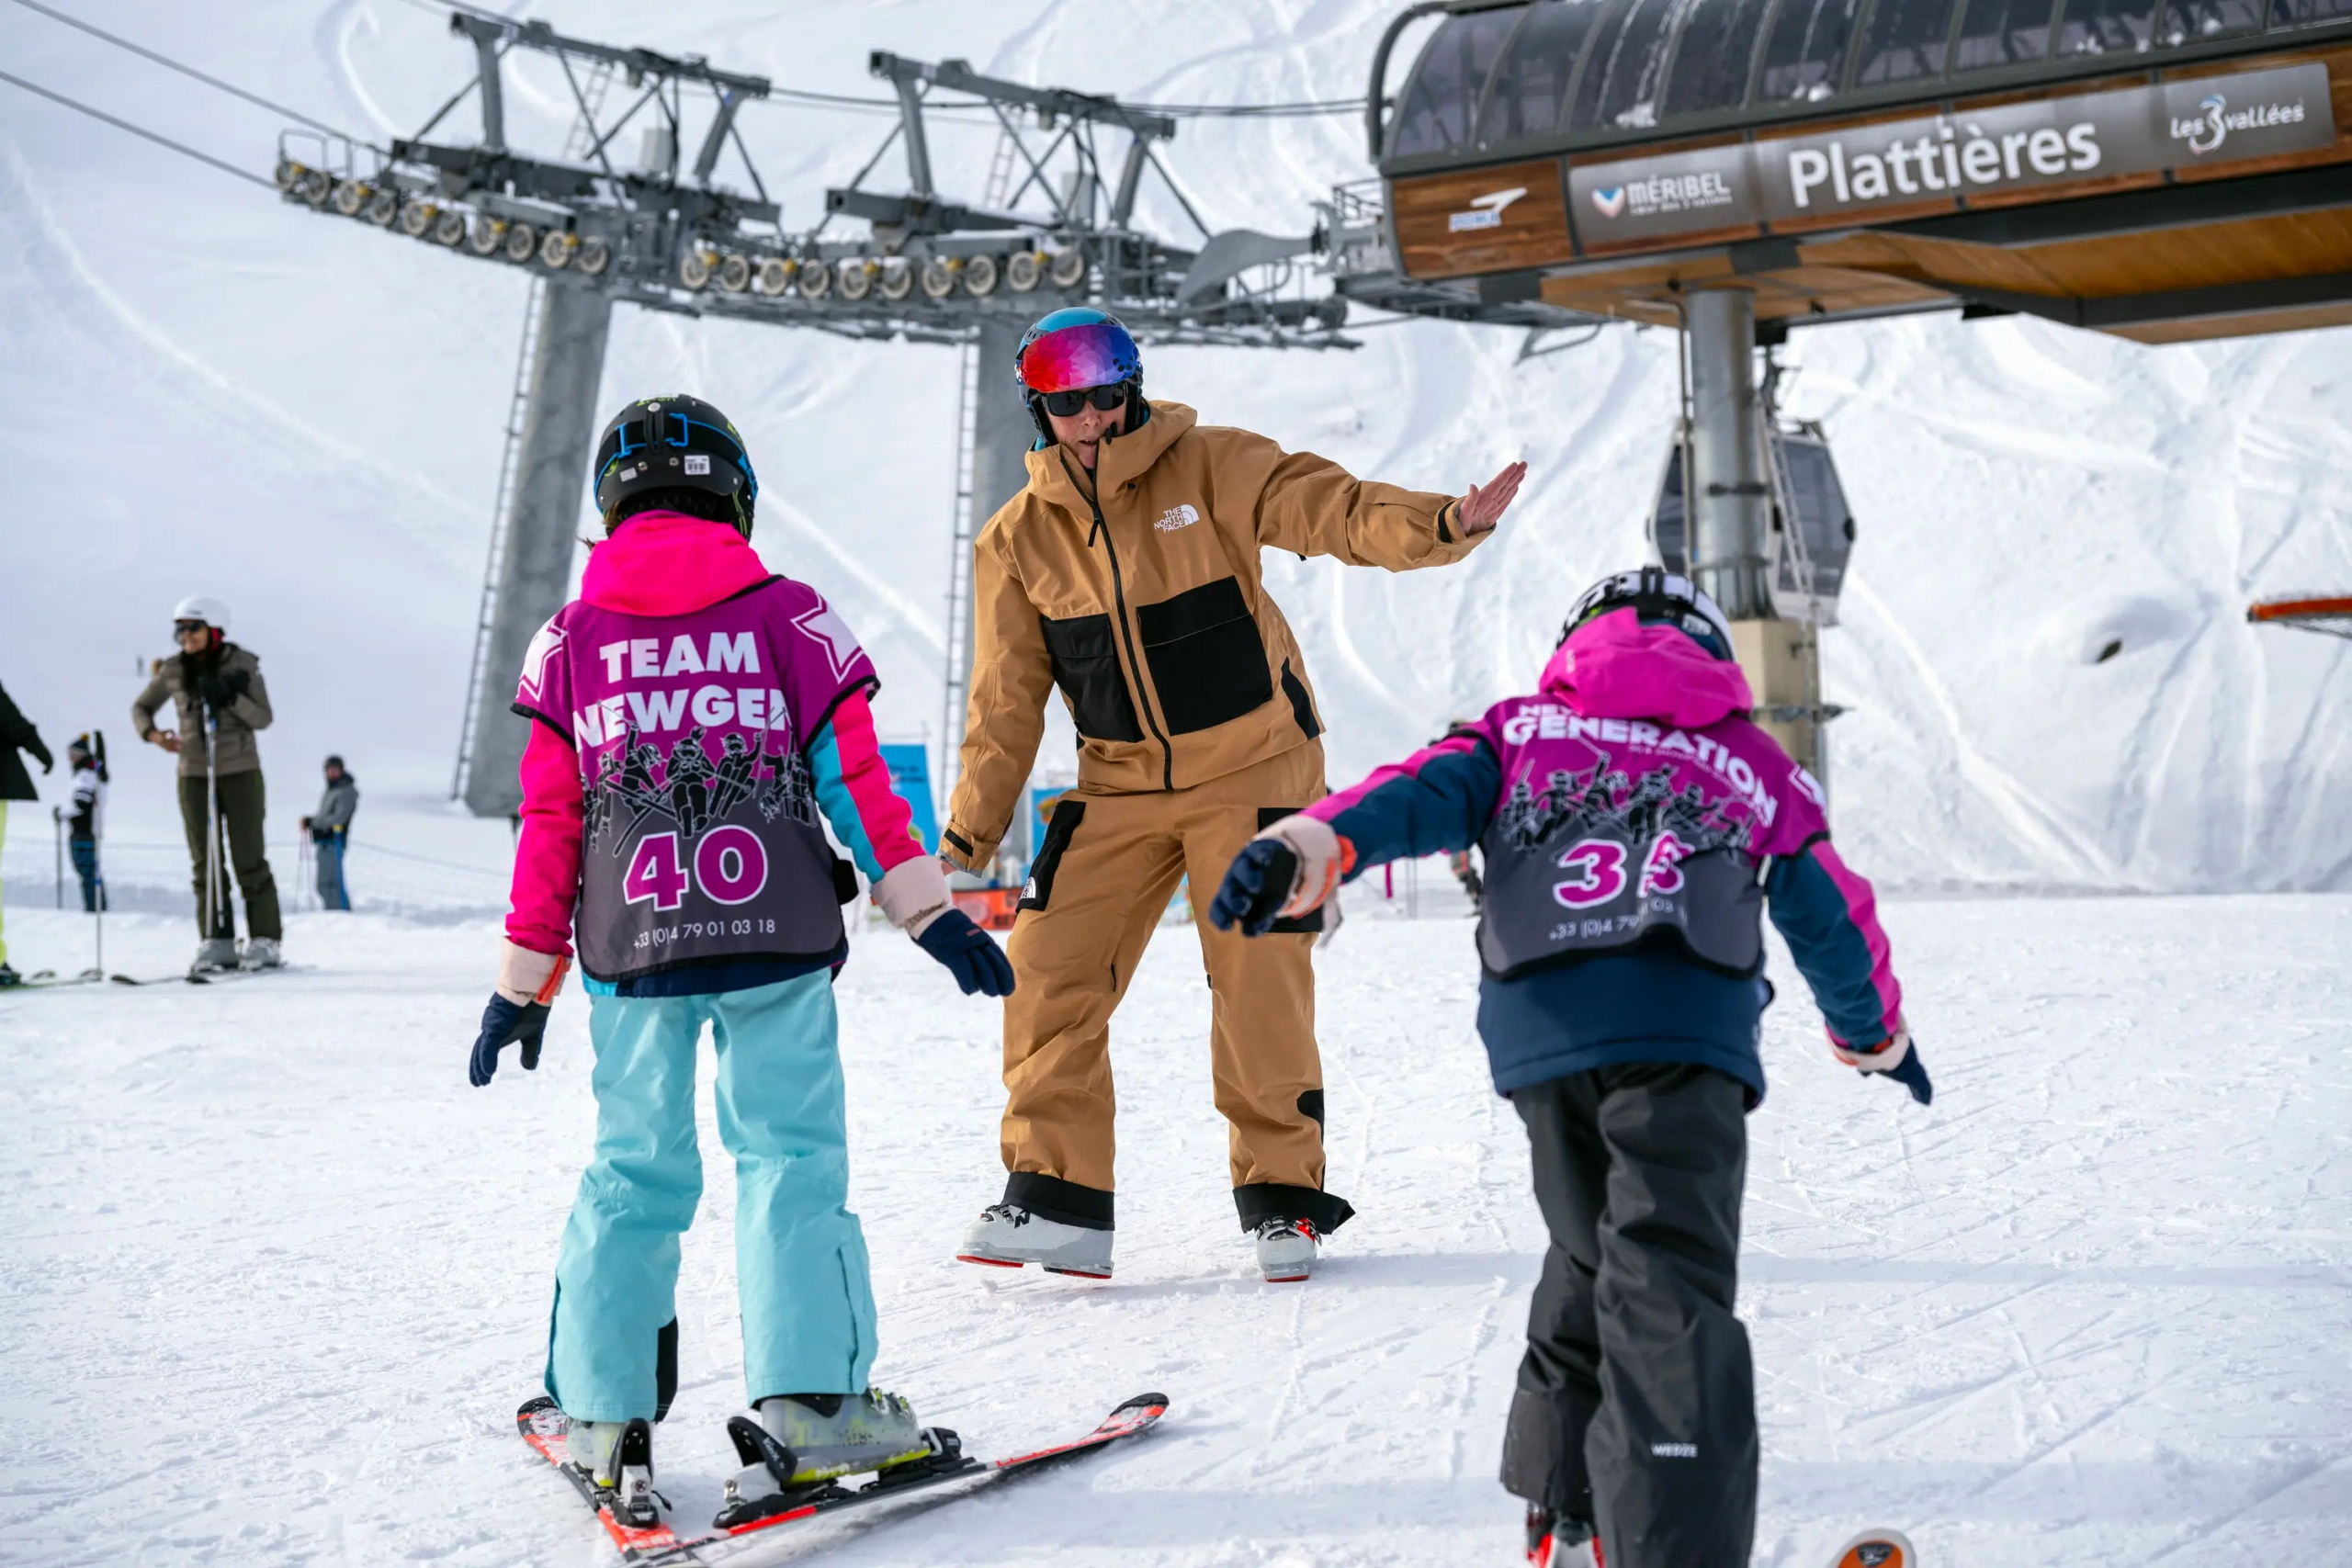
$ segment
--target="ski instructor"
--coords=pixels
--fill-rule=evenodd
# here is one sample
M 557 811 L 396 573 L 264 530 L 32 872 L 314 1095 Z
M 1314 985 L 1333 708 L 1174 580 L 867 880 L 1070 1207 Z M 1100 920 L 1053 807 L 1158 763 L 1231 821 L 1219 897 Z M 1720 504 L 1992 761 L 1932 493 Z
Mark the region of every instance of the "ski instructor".
M 975 648 L 967 728 L 941 857 L 968 871 L 987 869 L 1026 793 L 1050 688 L 1058 685 L 1080 736 L 1079 785 L 1056 802 L 1007 947 L 1018 982 L 1004 1010 L 1004 1195 L 970 1226 L 958 1254 L 964 1260 L 1102 1278 L 1112 1273 L 1114 1111 L 1107 1027 L 1168 900 L 1187 872 L 1214 1003 L 1210 1047 L 1216 1104 L 1227 1119 L 1234 1202 L 1268 1280 L 1306 1279 L 1320 1241 L 1352 1214 L 1349 1203 L 1324 1190 L 1323 1088 L 1313 1016 L 1312 945 L 1321 915 L 1255 942 L 1211 928 L 1205 909 L 1233 856 L 1263 828 L 1326 794 L 1319 718 L 1299 647 L 1261 579 L 1264 547 L 1400 570 L 1458 562 L 1492 531 L 1525 475 L 1520 462 L 1459 498 L 1358 480 L 1333 463 L 1239 429 L 1203 425 L 1191 407 L 1144 400 L 1139 351 L 1119 321 L 1098 310 L 1070 307 L 1043 317 L 1023 338 L 1014 367 L 1037 431 L 1025 488 L 990 519 L 975 542 Z

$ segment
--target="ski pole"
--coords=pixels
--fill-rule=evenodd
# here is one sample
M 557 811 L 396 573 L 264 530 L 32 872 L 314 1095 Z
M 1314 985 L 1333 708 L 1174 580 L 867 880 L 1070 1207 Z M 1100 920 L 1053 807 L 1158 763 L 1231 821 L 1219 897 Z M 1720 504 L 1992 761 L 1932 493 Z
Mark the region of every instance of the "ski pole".
M 207 941 L 215 940 L 221 907 L 219 885 L 219 856 L 220 829 L 217 791 L 217 740 L 219 729 L 217 713 L 207 701 L 203 704 L 207 738 L 207 786 L 206 894 Z
M 56 861 L 55 869 L 55 903 L 58 909 L 62 910 L 63 820 L 61 808 L 53 807 L 51 812 L 54 834 Z

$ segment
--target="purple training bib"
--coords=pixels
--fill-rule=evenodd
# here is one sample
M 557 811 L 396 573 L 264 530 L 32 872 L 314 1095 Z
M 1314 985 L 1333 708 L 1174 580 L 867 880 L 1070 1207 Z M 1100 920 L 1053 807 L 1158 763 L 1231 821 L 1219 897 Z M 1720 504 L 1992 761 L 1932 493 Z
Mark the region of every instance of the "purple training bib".
M 1670 933 L 1702 964 L 1735 975 L 1753 974 L 1762 959 L 1760 866 L 1766 856 L 1795 853 L 1826 830 L 1821 786 L 1756 725 L 1736 715 L 1692 730 L 1641 720 L 1589 717 L 1555 699 L 1523 696 L 1498 705 L 1472 727 L 1502 761 L 1502 795 L 1480 843 L 1486 866 L 1484 909 L 1477 936 L 1482 963 L 1490 973 L 1508 978 L 1544 964 L 1633 948 Z
M 844 937 L 832 853 L 820 821 L 808 749 L 843 698 L 878 686 L 871 663 L 844 624 L 812 587 L 777 576 L 729 599 L 681 615 L 639 615 L 573 601 L 537 632 L 527 652 L 514 711 L 561 732 L 577 749 L 586 815 L 576 942 L 582 969 L 598 981 L 619 981 L 689 964 L 762 958 L 808 960 L 834 953 Z

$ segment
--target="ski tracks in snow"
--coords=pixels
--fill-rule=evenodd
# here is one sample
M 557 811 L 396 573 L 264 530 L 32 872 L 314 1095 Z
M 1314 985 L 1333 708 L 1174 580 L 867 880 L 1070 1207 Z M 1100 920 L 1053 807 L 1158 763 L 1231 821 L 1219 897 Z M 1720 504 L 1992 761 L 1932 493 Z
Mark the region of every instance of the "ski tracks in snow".
M 1765 1459 L 1758 1563 L 1807 1568 L 1867 1519 L 1901 1523 L 1939 1568 L 2099 1568 L 2323 1556 L 2350 1532 L 2352 1162 L 2343 1158 L 2352 898 L 2285 897 L 1890 903 L 1885 914 L 1939 1100 L 1930 1110 L 1831 1062 L 1783 954 L 1764 1044 L 1772 1093 L 1753 1117 L 1741 1306 L 1755 1347 Z M 559 1002 L 542 1068 L 472 1091 L 461 1077 L 494 929 L 296 915 L 288 939 L 305 971 L 215 995 L 176 987 L 0 996 L 0 1071 L 19 1087 L 21 1133 L 0 1159 L 0 1287 L 12 1303 L 18 1374 L 0 1400 L 18 1456 L 0 1491 L 0 1539 L 27 1562 L 199 1565 L 249 1561 L 578 1565 L 610 1560 L 599 1532 L 511 1435 L 544 1358 L 548 1270 L 591 1129 L 584 1006 Z M 997 1020 L 889 932 L 865 933 L 839 986 L 853 1125 L 853 1207 L 865 1219 L 882 1325 L 876 1379 L 989 1454 L 1046 1438 L 1147 1387 L 1174 1398 L 1161 1431 L 1111 1456 L 841 1544 L 829 1562 L 1191 1567 L 1513 1562 L 1518 1509 L 1495 1482 L 1524 1311 L 1544 1246 L 1518 1120 L 1487 1086 L 1467 922 L 1392 920 L 1361 886 L 1351 924 L 1317 959 L 1334 1187 L 1359 1208 L 1306 1286 L 1265 1285 L 1231 1212 L 1224 1126 L 1210 1104 L 1206 998 L 1192 930 L 1162 928 L 1112 1032 L 1121 1104 L 1117 1279 L 1104 1285 L 954 1263 L 960 1227 L 1001 1190 Z M 741 1401 L 729 1231 L 733 1182 L 705 1100 L 706 1195 L 681 1275 L 682 1393 L 658 1440 L 665 1490 L 685 1517 L 707 1517 L 729 1461 L 720 1423 Z M 184 949 L 181 924 L 135 915 L 108 921 L 109 953 L 143 970 Z M 7 925 L 21 961 L 85 939 L 77 917 L 12 908 Z M 202 1462 L 155 1462 L 155 1424 L 205 1436 Z

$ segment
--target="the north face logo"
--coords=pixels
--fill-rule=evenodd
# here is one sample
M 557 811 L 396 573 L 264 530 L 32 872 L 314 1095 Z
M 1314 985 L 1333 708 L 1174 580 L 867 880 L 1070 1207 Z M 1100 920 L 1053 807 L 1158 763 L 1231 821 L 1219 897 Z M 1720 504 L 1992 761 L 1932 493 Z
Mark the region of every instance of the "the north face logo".
M 1155 523 L 1156 530 L 1165 532 L 1175 531 L 1196 524 L 1200 519 L 1200 513 L 1194 506 L 1189 503 L 1183 503 L 1169 509 Z

